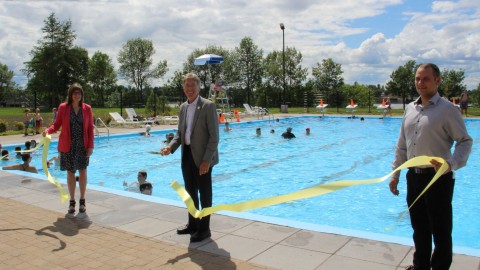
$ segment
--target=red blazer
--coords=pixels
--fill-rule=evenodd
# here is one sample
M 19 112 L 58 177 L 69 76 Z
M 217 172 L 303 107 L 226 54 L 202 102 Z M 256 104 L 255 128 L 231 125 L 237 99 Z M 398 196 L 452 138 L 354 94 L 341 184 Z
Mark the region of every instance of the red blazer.
M 65 103 L 61 103 L 59 107 L 55 121 L 51 126 L 46 129 L 47 133 L 56 133 L 61 127 L 62 129 L 59 138 L 58 147 L 58 151 L 63 152 L 70 152 L 71 146 L 70 121 L 70 114 L 72 106 Z M 83 130 L 84 137 L 83 135 L 85 149 L 94 148 L 94 130 L 93 115 L 92 110 L 90 105 L 83 103 L 82 104 Z

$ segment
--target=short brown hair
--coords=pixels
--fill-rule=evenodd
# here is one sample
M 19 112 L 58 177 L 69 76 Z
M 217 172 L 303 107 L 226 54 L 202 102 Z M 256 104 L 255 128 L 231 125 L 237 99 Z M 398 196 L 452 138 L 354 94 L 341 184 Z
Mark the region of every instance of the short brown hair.
M 441 77 L 440 70 L 436 64 L 430 63 L 425 63 L 418 66 L 417 71 L 420 68 L 426 69 L 427 68 L 431 68 L 433 72 L 434 77 Z
M 71 105 L 73 101 L 72 96 L 74 91 L 78 90 L 81 92 L 82 96 L 79 106 L 80 105 L 83 103 L 84 99 L 84 92 L 82 86 L 78 83 L 73 83 L 69 88 L 67 94 L 67 99 L 66 101 L 68 105 Z

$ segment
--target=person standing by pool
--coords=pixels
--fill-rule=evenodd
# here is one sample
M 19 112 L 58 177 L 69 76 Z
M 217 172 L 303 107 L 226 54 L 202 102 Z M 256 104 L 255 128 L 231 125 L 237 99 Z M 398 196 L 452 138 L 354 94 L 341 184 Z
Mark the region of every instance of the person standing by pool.
M 413 233 L 415 248 L 413 259 L 413 265 L 405 269 L 449 269 L 452 261 L 452 199 L 455 181 L 453 171 L 465 166 L 472 147 L 472 139 L 467 132 L 465 124 L 460 112 L 452 103 L 441 98 L 437 91 L 441 82 L 440 69 L 434 64 L 428 63 L 420 65 L 417 69 L 415 77 L 415 86 L 420 97 L 408 105 L 405 110 L 399 137 L 395 152 L 395 157 L 392 167 L 395 169 L 409 159 L 423 155 L 441 157 L 447 161 L 448 169 L 415 204 L 409 211 Z M 407 175 L 407 202 L 409 207 L 428 184 L 442 164 L 434 160 L 430 160 L 432 167 L 409 168 Z M 394 195 L 398 195 L 399 171 L 393 175 L 389 184 L 390 190 Z M 454 141 L 456 142 L 452 156 L 451 149 Z M 432 255 L 432 235 L 435 247 Z
M 168 146 L 161 149 L 161 154 L 166 155 L 173 153 L 180 145 L 182 150 L 182 157 L 181 166 L 185 184 L 185 188 L 191 197 L 197 209 L 211 207 L 212 205 L 212 172 L 213 166 L 217 164 L 219 160 L 218 154 L 219 132 L 219 128 L 215 104 L 199 95 L 200 87 L 200 79 L 195 73 L 188 73 L 183 78 L 183 90 L 188 100 L 180 106 L 178 129 L 175 136 Z M 190 242 L 198 242 L 211 237 L 210 226 L 210 215 L 200 219 L 196 218 L 189 214 L 188 219 L 188 224 L 181 228 L 177 229 L 177 234 L 191 234 Z
M 43 119 L 41 115 L 40 114 L 40 109 L 38 108 L 36 108 L 35 115 L 35 132 L 36 134 L 40 134 L 40 129 L 43 123 Z
M 75 191 L 76 187 L 75 172 L 79 171 L 80 204 L 79 209 L 80 214 L 86 212 L 85 196 L 87 181 L 87 167 L 89 164 L 89 157 L 92 155 L 94 146 L 94 126 L 92 109 L 90 105 L 84 103 L 84 91 L 80 84 L 74 82 L 68 90 L 67 100 L 58 107 L 58 113 L 55 122 L 42 133 L 44 137 L 48 134 L 55 133 L 61 128 L 58 145 L 58 149 L 60 157 L 60 170 L 64 171 L 67 170 L 67 180 L 70 197 L 70 202 L 68 214 L 73 215 L 75 212 Z
M 469 95 L 467 90 L 466 90 L 461 94 L 460 99 L 460 107 L 463 114 L 463 112 L 465 113 L 465 117 L 468 117 L 467 111 L 468 107 Z

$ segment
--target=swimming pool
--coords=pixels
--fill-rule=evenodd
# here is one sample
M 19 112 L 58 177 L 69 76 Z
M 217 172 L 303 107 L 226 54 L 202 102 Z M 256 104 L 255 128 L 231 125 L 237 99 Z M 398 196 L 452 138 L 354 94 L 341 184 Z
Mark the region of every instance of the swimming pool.
M 219 146 L 220 164 L 213 169 L 214 191 L 214 204 L 230 203 L 283 194 L 335 180 L 376 178 L 389 173 L 401 120 L 397 118 L 380 119 L 367 117 L 365 121 L 335 117 L 298 117 L 288 119 L 231 124 L 232 132 L 220 131 L 221 141 Z M 253 214 L 277 220 L 288 220 L 292 224 L 297 223 L 317 225 L 411 239 L 412 232 L 408 216 L 397 223 L 397 219 L 406 209 L 404 171 L 399 188 L 401 195 L 397 197 L 390 194 L 387 183 L 352 187 L 322 196 L 249 211 Z M 147 153 L 152 150 L 157 151 L 162 147 L 167 131 L 154 131 L 152 137 L 145 137 L 133 134 L 97 138 L 95 151 L 89 167 L 89 185 L 99 185 L 117 190 L 124 190 L 122 181 L 135 182 L 138 169 L 147 169 L 148 180 L 154 183 L 153 196 L 181 201 L 168 184 L 175 179 L 182 183 L 179 152 L 166 157 Z M 474 140 L 474 146 L 467 166 L 458 171 L 454 196 L 454 245 L 480 250 L 480 219 L 471 217 L 479 216 L 480 208 L 476 203 L 480 191 L 475 179 L 480 165 L 478 149 L 480 138 L 480 120 L 466 120 L 467 128 Z M 279 136 L 290 125 L 298 138 L 291 140 L 284 140 Z M 52 174 L 65 179 L 64 172 L 52 170 Z M 262 127 L 262 135 L 256 138 L 254 130 L 258 127 Z M 56 143 L 52 143 L 50 156 L 56 155 Z M 311 136 L 305 136 L 305 127 L 311 127 Z M 35 158 L 35 162 L 38 168 L 40 158 Z M 396 225 L 391 231 L 384 229 Z M 275 130 L 274 134 L 269 133 L 271 129 Z

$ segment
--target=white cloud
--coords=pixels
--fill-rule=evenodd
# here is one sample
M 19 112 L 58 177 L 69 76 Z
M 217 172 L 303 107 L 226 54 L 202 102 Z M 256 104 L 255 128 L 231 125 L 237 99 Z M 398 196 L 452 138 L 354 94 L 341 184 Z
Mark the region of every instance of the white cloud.
M 310 68 L 327 57 L 341 64 L 347 82 L 374 83 L 385 83 L 394 69 L 411 59 L 418 62 L 431 61 L 438 63 L 443 68 L 464 68 L 467 72 L 467 80 L 470 87 L 476 87 L 480 79 L 471 77 L 480 74 L 480 68 L 477 63 L 480 57 L 480 22 L 479 18 L 480 6 L 477 0 L 435 1 L 431 4 L 431 11 L 424 13 L 407 8 L 410 13 L 404 13 L 405 25 L 401 32 L 390 38 L 386 38 L 384 33 L 378 32 L 352 48 L 341 41 L 348 37 L 374 30 L 356 26 L 356 19 L 372 18 L 393 8 L 405 8 L 402 0 L 375 0 L 316 1 L 312 0 L 286 1 L 263 0 L 255 1 L 242 0 L 226 1 L 213 0 L 207 1 L 166 0 L 156 1 L 152 0 L 132 1 L 22 1 L 0 2 L 0 62 L 5 63 L 18 74 L 33 47 L 42 36 L 41 29 L 44 19 L 53 11 L 60 20 L 70 19 L 77 35 L 76 44 L 87 49 L 92 56 L 95 51 L 106 52 L 117 66 L 116 58 L 122 46 L 128 39 L 138 37 L 152 40 L 156 49 L 155 62 L 166 59 L 170 69 L 169 75 L 181 68 L 189 53 L 196 48 L 203 48 L 208 45 L 217 45 L 230 49 L 236 48 L 243 37 L 250 36 L 265 53 L 282 48 L 282 32 L 279 26 L 280 21 L 285 24 L 285 46 L 293 46 L 304 55 L 303 65 Z

